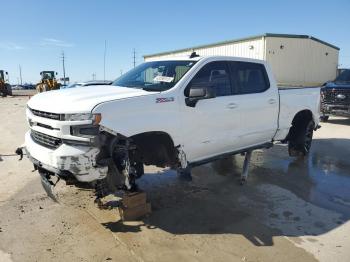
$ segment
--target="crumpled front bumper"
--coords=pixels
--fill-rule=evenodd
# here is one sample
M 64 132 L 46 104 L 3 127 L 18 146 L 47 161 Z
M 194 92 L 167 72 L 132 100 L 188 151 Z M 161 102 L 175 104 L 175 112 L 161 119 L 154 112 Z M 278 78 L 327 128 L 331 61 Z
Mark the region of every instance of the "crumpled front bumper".
M 108 166 L 99 166 L 96 161 L 96 158 L 100 151 L 100 148 L 78 145 L 71 145 L 63 144 L 56 149 L 50 149 L 36 143 L 32 138 L 29 130 L 25 136 L 25 150 L 28 157 L 36 166 L 56 174 L 59 175 L 69 172 L 80 182 L 90 182 L 104 178 L 107 176 Z

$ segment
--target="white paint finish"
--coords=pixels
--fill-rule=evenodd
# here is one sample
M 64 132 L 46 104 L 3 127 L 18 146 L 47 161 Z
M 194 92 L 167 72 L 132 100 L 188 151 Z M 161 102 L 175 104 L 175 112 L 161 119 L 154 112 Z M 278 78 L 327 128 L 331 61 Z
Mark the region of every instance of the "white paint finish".
M 102 117 L 101 125 L 114 132 L 128 137 L 142 133 L 155 131 L 168 133 L 176 146 L 181 145 L 188 161 L 192 162 L 209 158 L 213 156 L 246 148 L 271 141 L 276 133 L 278 118 L 279 92 L 280 94 L 280 112 L 279 125 L 282 130 L 275 138 L 275 140 L 284 139 L 285 131 L 289 129 L 292 120 L 297 112 L 307 109 L 314 113 L 316 125 L 318 122 L 319 98 L 319 89 L 294 89 L 279 91 L 270 69 L 265 61 L 252 59 L 222 56 L 213 56 L 200 59 L 184 76 L 172 89 L 162 92 L 148 92 L 137 89 L 109 86 L 98 86 L 91 88 L 83 88 L 75 92 L 70 92 L 71 97 L 63 90 L 50 95 L 38 96 L 28 104 L 35 109 L 51 112 L 63 113 L 59 111 L 74 113 L 79 104 L 85 112 L 100 113 Z M 263 93 L 218 97 L 199 101 L 195 108 L 186 107 L 184 90 L 197 72 L 205 65 L 214 61 L 236 61 L 260 63 L 265 66 L 270 80 L 270 88 Z M 26 146 L 31 155 L 38 160 L 48 165 L 58 168 L 67 168 L 60 159 L 65 156 L 72 157 L 84 157 L 93 164 L 87 166 L 79 167 L 79 174 L 87 173 L 92 174 L 88 169 L 93 169 L 94 161 L 90 155 L 91 147 L 72 147 L 64 144 L 54 151 L 35 144 L 27 133 L 26 138 Z M 55 134 L 49 129 L 41 128 L 40 132 L 59 137 L 68 136 L 69 121 L 62 121 L 64 125 Z M 58 125 L 60 121 L 46 119 L 46 124 L 51 125 L 50 123 Z M 165 103 L 157 103 L 157 99 L 165 99 Z M 236 104 L 235 108 L 228 108 L 232 103 Z M 48 98 L 53 103 L 47 103 Z M 72 120 L 71 125 L 77 124 Z M 74 139 L 75 137 L 70 135 L 70 139 Z M 28 117 L 33 117 L 29 112 Z M 82 140 L 77 136 L 76 140 Z M 102 95 L 98 96 L 99 90 Z
M 107 85 L 100 85 L 98 86 L 92 86 L 72 88 L 60 90 L 55 90 L 38 94 L 34 96 L 29 100 L 28 105 L 31 108 L 45 112 L 65 114 L 74 113 L 83 113 L 90 112 L 93 107 L 102 102 L 119 99 L 129 98 L 152 94 L 152 92 L 148 92 L 141 89 L 137 89 Z M 65 106 L 69 103 L 69 107 Z
M 279 97 L 278 92 L 276 92 L 277 86 L 268 64 L 265 63 L 266 70 L 269 78 L 270 88 L 262 93 L 238 95 L 236 100 L 239 100 L 240 110 L 242 117 L 242 121 L 241 123 L 244 127 L 241 138 L 245 142 L 245 146 L 249 146 L 271 141 L 276 131 L 278 125 L 279 103 Z
M 100 151 L 100 149 L 86 146 L 74 146 L 63 144 L 61 146 L 54 150 L 44 147 L 36 143 L 31 137 L 29 130 L 25 136 L 25 150 L 31 157 L 37 160 L 45 167 L 61 170 L 71 171 L 77 180 L 83 182 L 88 182 L 103 178 L 107 175 L 108 167 L 97 167 L 96 161 L 96 157 Z
M 178 133 L 179 125 L 179 107 L 176 90 L 172 89 L 165 92 L 138 97 L 138 99 L 124 99 L 104 102 L 98 105 L 94 108 L 93 112 L 102 114 L 102 118 L 101 125 L 102 125 L 123 135 L 128 137 L 145 132 L 158 131 L 164 132 L 170 134 L 173 139 L 175 145 L 180 144 L 180 138 Z M 162 103 L 156 103 L 158 98 L 173 98 L 175 101 Z
M 339 51 L 333 48 L 308 38 L 292 38 L 266 37 L 266 60 L 270 65 L 278 83 L 287 85 L 314 86 L 320 85 L 329 80 L 333 80 L 336 76 L 336 72 L 338 64 L 338 59 Z
M 195 107 L 187 107 L 184 103 L 181 107 L 182 112 L 181 117 L 181 126 L 186 127 L 182 131 L 182 144 L 184 145 L 183 150 L 186 152 L 187 160 L 191 162 L 193 161 L 197 161 L 226 152 L 232 151 L 233 149 L 242 147 L 241 141 L 239 137 L 242 132 L 242 116 L 240 113 L 239 108 L 229 108 L 230 104 L 237 104 L 237 96 L 223 96 L 215 98 L 199 101 Z
M 288 133 L 289 129 L 291 125 L 291 121 L 295 115 L 299 112 L 303 110 L 310 110 L 313 114 L 313 118 L 316 125 L 320 124 L 319 123 L 320 113 L 320 88 L 304 88 L 300 89 L 297 88 L 293 89 L 279 89 L 280 99 L 280 107 L 279 126 L 279 130 L 275 137 L 275 140 L 283 140 Z

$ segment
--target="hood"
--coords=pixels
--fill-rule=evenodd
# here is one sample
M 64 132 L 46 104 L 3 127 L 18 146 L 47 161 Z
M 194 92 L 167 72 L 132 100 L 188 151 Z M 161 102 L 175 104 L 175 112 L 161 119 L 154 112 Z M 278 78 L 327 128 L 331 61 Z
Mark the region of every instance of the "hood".
M 27 105 L 31 108 L 41 111 L 63 114 L 64 113 L 78 113 L 89 112 L 98 104 L 113 100 L 123 99 L 147 95 L 153 94 L 159 92 L 150 92 L 140 89 L 106 85 L 99 85 L 97 86 L 78 87 L 76 88 L 59 90 L 49 91 L 35 95 L 29 101 Z
M 341 89 L 346 88 L 350 88 L 350 82 L 339 82 L 333 81 L 335 82 L 327 82 L 325 86 L 324 87 L 324 88 L 331 89 L 336 88 L 334 89 L 339 88 Z

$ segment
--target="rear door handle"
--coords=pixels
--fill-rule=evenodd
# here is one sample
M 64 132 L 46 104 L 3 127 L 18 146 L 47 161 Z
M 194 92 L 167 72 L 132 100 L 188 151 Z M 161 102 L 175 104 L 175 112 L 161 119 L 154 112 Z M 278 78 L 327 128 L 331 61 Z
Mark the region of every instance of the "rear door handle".
M 228 109 L 234 109 L 238 107 L 239 106 L 235 103 L 229 103 L 227 106 Z
M 268 102 L 270 104 L 275 104 L 276 102 L 276 100 L 274 99 L 269 99 Z

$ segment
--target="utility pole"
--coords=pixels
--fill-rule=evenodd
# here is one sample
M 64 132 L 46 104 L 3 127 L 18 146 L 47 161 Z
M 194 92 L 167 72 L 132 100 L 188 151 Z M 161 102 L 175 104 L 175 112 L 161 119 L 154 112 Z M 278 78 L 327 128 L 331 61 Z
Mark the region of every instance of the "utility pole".
M 22 73 L 21 66 L 19 63 L 19 68 L 20 82 L 21 86 L 23 84 L 22 79 Z
M 63 71 L 64 85 L 66 85 L 66 81 L 65 68 L 65 55 L 63 50 L 62 52 L 62 56 L 61 57 L 62 61 Z
M 92 80 L 96 80 L 96 73 L 93 73 L 92 76 Z
M 134 69 L 136 65 L 136 52 L 134 47 L 133 49 L 133 65 Z
M 105 39 L 104 52 L 104 82 L 105 80 L 105 74 L 106 60 L 106 47 L 107 43 Z

